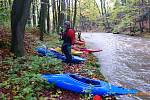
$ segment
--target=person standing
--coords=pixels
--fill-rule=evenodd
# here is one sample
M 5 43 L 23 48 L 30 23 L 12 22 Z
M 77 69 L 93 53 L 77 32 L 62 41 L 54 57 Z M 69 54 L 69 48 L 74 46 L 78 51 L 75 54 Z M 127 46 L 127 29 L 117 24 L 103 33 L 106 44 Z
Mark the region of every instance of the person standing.
M 70 65 L 71 65 L 72 61 L 71 48 L 71 46 L 75 44 L 75 30 L 71 28 L 71 23 L 68 21 L 67 20 L 64 24 L 65 31 L 64 32 L 62 36 L 63 43 L 61 48 L 62 52 L 62 54 L 63 52 L 66 58 L 66 61 L 65 62 Z

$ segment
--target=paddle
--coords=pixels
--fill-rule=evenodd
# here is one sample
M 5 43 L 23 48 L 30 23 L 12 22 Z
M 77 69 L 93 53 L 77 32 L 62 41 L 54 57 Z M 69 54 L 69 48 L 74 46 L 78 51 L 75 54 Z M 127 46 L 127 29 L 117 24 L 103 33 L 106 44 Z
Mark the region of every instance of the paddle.
M 134 94 L 136 96 L 150 96 L 150 92 L 136 92 L 138 93 Z
M 139 91 L 135 94 L 129 94 L 129 95 L 142 96 L 150 96 L 150 92 L 141 92 Z M 136 86 L 135 83 L 134 85 L 135 81 L 131 82 L 128 82 L 126 83 L 134 86 L 136 87 L 139 86 L 148 86 L 146 85 L 136 83 Z

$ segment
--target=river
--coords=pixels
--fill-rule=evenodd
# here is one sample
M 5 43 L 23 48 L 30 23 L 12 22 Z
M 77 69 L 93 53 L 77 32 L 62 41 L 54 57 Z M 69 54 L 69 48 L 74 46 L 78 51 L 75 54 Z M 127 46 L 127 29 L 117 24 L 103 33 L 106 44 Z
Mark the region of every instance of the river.
M 117 85 L 129 88 L 133 88 L 139 90 L 143 92 L 150 92 L 150 39 L 143 38 L 117 34 L 107 33 L 82 33 L 82 37 L 86 42 L 87 47 L 95 49 L 99 48 L 103 50 L 103 51 L 98 53 L 94 53 L 97 57 L 99 60 L 101 66 L 100 70 L 109 82 L 115 85 Z M 150 97 L 146 96 L 142 97 L 134 96 L 118 96 L 120 97 L 116 97 L 120 100 L 150 100 Z

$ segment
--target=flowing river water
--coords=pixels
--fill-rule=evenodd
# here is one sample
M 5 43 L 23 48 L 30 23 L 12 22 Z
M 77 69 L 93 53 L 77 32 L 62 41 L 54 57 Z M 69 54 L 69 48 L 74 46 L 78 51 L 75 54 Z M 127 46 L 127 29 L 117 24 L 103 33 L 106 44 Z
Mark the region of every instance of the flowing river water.
M 150 39 L 143 38 L 139 37 L 135 37 L 124 35 L 115 34 L 109 33 L 83 33 L 82 36 L 86 42 L 87 47 L 95 49 L 99 48 L 103 50 L 103 51 L 98 53 L 94 53 L 97 57 L 99 60 L 101 67 L 101 71 L 108 81 L 113 84 L 129 88 L 133 88 L 139 90 L 143 92 L 150 92 Z M 120 100 L 150 100 L 150 97 L 148 96 L 118 96 L 120 97 L 116 97 Z

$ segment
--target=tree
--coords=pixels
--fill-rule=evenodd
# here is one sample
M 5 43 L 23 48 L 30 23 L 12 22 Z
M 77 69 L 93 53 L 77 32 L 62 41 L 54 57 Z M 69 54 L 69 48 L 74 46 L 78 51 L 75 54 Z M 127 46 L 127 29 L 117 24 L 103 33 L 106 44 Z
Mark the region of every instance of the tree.
M 36 0 L 33 0 L 32 6 L 32 10 L 33 22 L 33 26 L 36 26 L 37 19 L 36 18 L 36 12 L 35 14 L 36 8 Z
M 62 27 L 65 19 L 65 15 L 64 12 L 65 14 L 65 9 L 66 5 L 65 4 L 65 0 L 61 0 L 61 12 L 60 17 L 61 15 L 60 20 L 61 18 L 60 23 L 61 28 Z
M 60 20 L 62 20 L 61 17 L 61 6 L 60 8 L 61 4 L 61 0 L 58 0 L 57 2 L 57 6 L 58 18 L 57 31 L 58 34 L 59 32 L 59 30 L 61 22 Z
M 12 34 L 11 47 L 11 51 L 17 56 L 23 56 L 25 55 L 24 42 L 24 38 L 25 26 L 29 15 L 31 3 L 32 0 L 14 0 L 13 2 L 11 14 L 11 28 Z
M 50 32 L 50 0 L 48 0 L 48 9 L 47 13 L 48 11 L 47 18 L 47 32 Z
M 40 34 L 40 40 L 43 41 L 43 36 L 45 32 L 46 34 L 46 20 L 47 16 L 46 18 L 47 10 L 48 0 L 41 0 L 41 5 L 40 16 L 39 20 Z
M 106 29 L 109 28 L 110 28 L 110 27 L 107 16 L 106 3 L 106 1 L 104 0 L 100 0 L 101 6 L 101 14 L 103 18 L 103 23 Z
M 12 1 L 10 0 L 8 0 L 9 4 L 10 8 L 11 7 Z
M 55 31 L 57 23 L 57 19 L 56 10 L 56 5 L 55 0 L 51 0 L 52 6 L 53 19 L 53 33 Z
M 73 21 L 73 29 L 75 26 L 76 19 L 77 11 L 77 0 L 75 0 L 74 8 L 74 12 Z
M 139 22 L 140 30 L 141 34 L 144 30 L 143 31 L 144 28 L 143 23 L 144 25 L 143 20 L 143 16 L 142 16 L 140 21 Z M 140 6 L 143 6 L 144 2 L 143 0 L 140 0 L 139 3 Z M 139 15 L 141 15 L 143 11 L 143 7 L 142 9 L 139 9 Z M 140 1 L 141 1 L 141 2 L 140 3 Z
M 99 15 L 99 11 L 97 7 L 96 5 L 95 7 L 95 0 L 81 0 L 76 4 L 78 4 L 77 7 L 77 16 L 76 20 L 78 28 L 83 31 L 90 30 L 90 29 L 95 30 L 95 26 L 99 24 L 99 21 L 97 21 L 100 14 Z M 95 23 L 94 25 L 92 24 Z
M 67 19 L 69 22 L 71 18 L 70 17 L 70 0 L 67 0 Z

